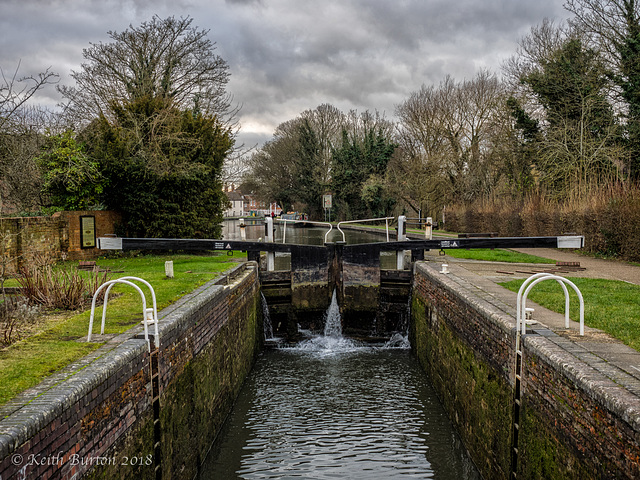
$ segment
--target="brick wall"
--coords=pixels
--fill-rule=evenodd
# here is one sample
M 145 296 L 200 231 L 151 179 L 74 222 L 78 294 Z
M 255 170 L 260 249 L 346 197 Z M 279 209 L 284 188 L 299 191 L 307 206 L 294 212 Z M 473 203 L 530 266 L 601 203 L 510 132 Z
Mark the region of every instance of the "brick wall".
M 222 279 L 225 285 L 210 282 L 159 313 L 160 347 L 159 351 L 160 393 L 159 411 L 154 412 L 152 401 L 149 353 L 139 327 L 122 335 L 119 342 L 105 346 L 0 409 L 0 479 L 73 479 L 82 477 L 115 479 L 138 478 L 154 478 L 154 441 L 160 436 L 162 478 L 176 479 L 193 477 L 231 407 L 260 347 L 262 335 L 259 286 L 255 264 L 240 266 Z
M 484 478 L 508 478 L 511 470 L 509 450 L 513 442 L 515 317 L 514 309 L 482 291 L 461 277 L 440 274 L 425 263 L 416 264 L 413 287 L 412 347 L 424 369 L 429 375 L 451 418 Z M 588 355 L 574 356 L 575 344 L 541 327 L 540 333 L 523 336 L 523 366 L 517 473 L 518 478 L 560 478 L 565 479 L 640 478 L 640 398 L 624 387 L 624 379 L 618 374 L 604 375 L 608 367 L 597 357 Z M 619 382 L 611 380 L 617 375 Z
M 513 406 L 512 382 L 511 375 L 513 336 L 509 325 L 495 308 L 476 299 L 472 302 L 467 296 L 461 294 L 457 285 L 451 281 L 451 277 L 442 275 L 438 277 L 426 264 L 418 263 L 415 269 L 412 300 L 411 342 L 413 350 L 423 368 L 427 372 L 447 411 L 484 478 L 508 478 L 510 466 L 511 422 Z
M 59 218 L 64 226 L 65 234 L 60 243 L 60 251 L 66 253 L 68 260 L 93 259 L 102 253 L 96 248 L 82 248 L 81 241 L 81 235 L 80 216 L 95 216 L 95 229 L 96 237 L 111 235 L 115 234 L 116 227 L 121 221 L 121 216 L 118 212 L 110 211 L 66 211 L 54 214 L 53 218 Z
M 39 258 L 46 261 L 57 261 L 63 259 L 75 260 L 96 258 L 102 252 L 96 248 L 81 248 L 80 217 L 86 215 L 95 216 L 95 223 L 96 237 L 114 234 L 116 225 L 120 222 L 120 216 L 117 212 L 105 211 L 75 211 L 73 212 L 59 212 L 50 217 L 13 217 L 0 219 L 0 267 L 4 264 L 7 273 L 14 273 L 22 266 L 30 263 Z

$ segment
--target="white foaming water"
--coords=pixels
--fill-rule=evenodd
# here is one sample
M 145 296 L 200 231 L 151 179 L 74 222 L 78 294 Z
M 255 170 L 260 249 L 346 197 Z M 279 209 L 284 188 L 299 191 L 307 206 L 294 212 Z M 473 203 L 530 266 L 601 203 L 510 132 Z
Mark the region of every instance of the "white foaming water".
M 408 335 L 404 335 L 399 333 L 395 333 L 384 345 L 382 348 L 385 349 L 410 349 L 410 343 L 408 339 Z
M 300 333 L 308 338 L 291 347 L 284 347 L 284 349 L 308 353 L 319 356 L 330 356 L 366 350 L 385 349 L 410 349 L 410 344 L 408 338 L 408 331 L 404 334 L 396 333 L 382 346 L 374 346 L 370 345 L 344 337 L 342 333 L 342 321 L 337 298 L 336 291 L 334 290 L 331 303 L 325 314 L 325 325 L 323 335 L 318 335 L 308 330 L 298 329 Z
M 331 303 L 325 314 L 325 326 L 323 335 L 314 335 L 307 331 L 299 332 L 309 336 L 310 338 L 299 343 L 290 349 L 317 354 L 323 356 L 347 353 L 364 348 L 363 345 L 350 339 L 343 337 L 342 332 L 342 328 L 341 317 L 336 292 L 334 289 Z
M 263 319 L 264 333 L 265 339 L 273 339 L 274 337 L 273 333 L 273 329 L 270 317 L 269 308 L 265 296 L 261 291 L 261 298 L 263 314 Z
M 341 316 L 337 300 L 336 290 L 334 289 L 331 303 L 325 315 L 325 321 L 324 336 L 327 337 L 342 338 L 342 329 Z

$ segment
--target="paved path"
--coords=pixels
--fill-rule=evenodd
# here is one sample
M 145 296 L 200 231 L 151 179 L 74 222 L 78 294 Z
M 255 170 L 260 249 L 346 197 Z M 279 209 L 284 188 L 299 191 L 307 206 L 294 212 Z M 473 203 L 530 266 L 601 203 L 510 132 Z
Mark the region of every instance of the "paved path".
M 532 331 L 542 335 L 546 328 L 554 333 L 548 338 L 555 343 L 635 395 L 640 396 L 640 353 L 602 331 L 585 326 L 585 336 L 578 336 L 578 322 L 571 321 L 569 330 L 564 328 L 564 315 L 553 312 L 528 300 L 526 305 L 535 309 L 534 318 L 538 323 L 532 326 Z M 536 271 L 555 266 L 539 264 L 515 264 L 457 259 L 448 256 L 440 257 L 437 252 L 431 251 L 428 260 L 437 262 L 448 263 L 452 274 L 464 278 L 478 290 L 478 294 L 493 302 L 504 305 L 515 317 L 516 301 L 517 295 L 496 283 L 517 278 L 526 278 Z M 625 262 L 592 258 L 571 251 L 556 249 L 517 249 L 517 251 L 564 262 L 579 262 L 583 270 L 562 275 L 570 277 L 602 278 L 640 284 L 640 267 Z
M 560 262 L 577 262 L 585 270 L 573 271 L 564 275 L 574 277 L 598 278 L 623 281 L 640 285 L 640 267 L 623 261 L 600 259 L 582 255 L 569 250 L 540 248 L 525 248 L 512 250 L 550 259 Z M 496 282 L 500 282 L 515 278 L 526 278 L 537 271 L 556 267 L 553 265 L 492 262 L 474 260 L 458 259 L 448 256 L 440 257 L 437 251 L 431 250 L 429 259 L 452 264 L 460 264 L 468 270 L 491 279 Z

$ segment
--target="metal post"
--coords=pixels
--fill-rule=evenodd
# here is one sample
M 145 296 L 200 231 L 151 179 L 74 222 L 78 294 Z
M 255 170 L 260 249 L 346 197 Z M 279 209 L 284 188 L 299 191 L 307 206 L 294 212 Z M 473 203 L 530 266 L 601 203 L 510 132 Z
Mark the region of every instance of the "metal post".
M 402 215 L 398 217 L 398 222 L 397 241 L 406 241 L 406 216 Z M 405 250 L 397 250 L 397 270 L 404 270 L 404 258 Z
M 273 228 L 273 218 L 268 215 L 265 219 L 265 242 L 270 243 L 274 243 Z M 267 271 L 275 271 L 275 252 L 266 252 L 267 264 Z
M 246 226 L 244 222 L 244 219 L 240 218 L 242 219 L 239 219 L 239 224 L 241 240 L 244 241 L 246 240 Z
M 433 222 L 432 221 L 432 217 L 427 217 L 426 219 L 425 238 L 427 240 L 432 240 L 432 226 Z

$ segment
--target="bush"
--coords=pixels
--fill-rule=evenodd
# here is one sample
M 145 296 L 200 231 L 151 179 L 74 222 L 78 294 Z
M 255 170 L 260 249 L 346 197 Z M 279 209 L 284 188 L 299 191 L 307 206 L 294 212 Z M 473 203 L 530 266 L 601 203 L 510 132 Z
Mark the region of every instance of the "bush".
M 5 296 L 3 301 L 0 305 L 0 344 L 7 346 L 20 339 L 22 331 L 25 327 L 30 325 L 40 316 L 40 308 L 36 305 L 30 305 L 28 301 L 24 298 L 18 298 L 9 296 Z
M 40 305 L 48 309 L 76 310 L 86 307 L 90 302 L 95 292 L 104 282 L 108 281 L 108 272 L 99 273 L 90 271 L 87 278 L 76 270 L 54 269 L 51 265 L 21 269 L 21 277 L 17 277 L 22 290 L 22 294 L 33 304 Z
M 554 236 L 572 233 L 585 236 L 585 251 L 594 254 L 612 256 L 631 261 L 640 261 L 640 188 L 624 185 L 604 186 L 583 198 L 573 199 L 560 203 L 540 195 L 532 195 L 524 200 L 515 202 L 509 199 L 499 198 L 490 199 L 470 205 L 455 205 L 447 208 L 446 227 L 449 231 L 471 233 L 496 232 L 501 236 Z

